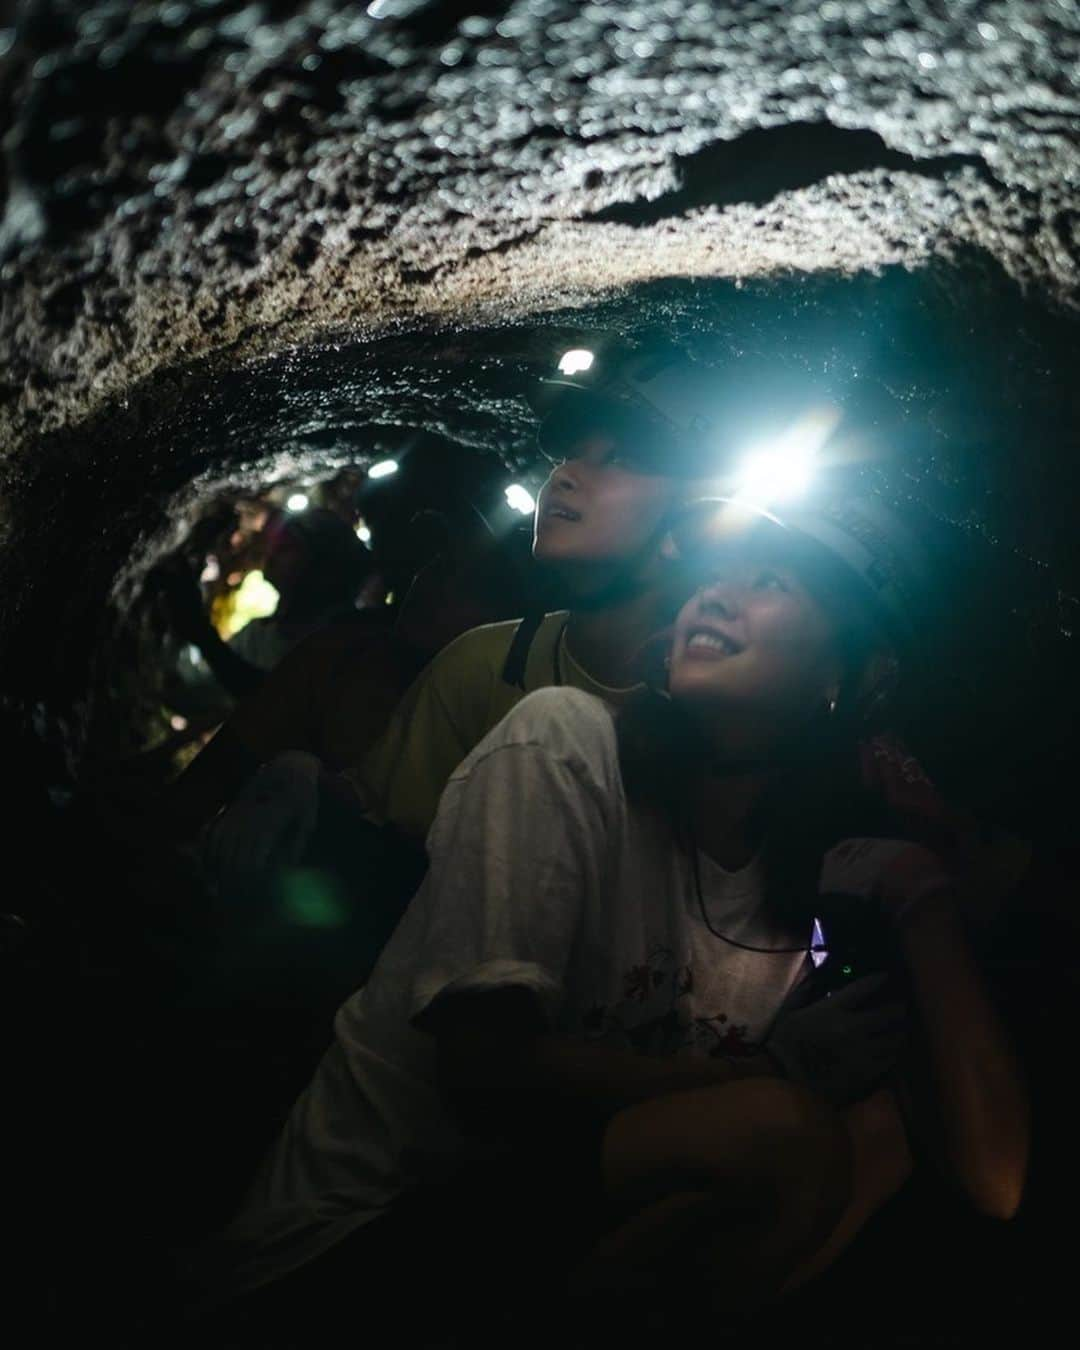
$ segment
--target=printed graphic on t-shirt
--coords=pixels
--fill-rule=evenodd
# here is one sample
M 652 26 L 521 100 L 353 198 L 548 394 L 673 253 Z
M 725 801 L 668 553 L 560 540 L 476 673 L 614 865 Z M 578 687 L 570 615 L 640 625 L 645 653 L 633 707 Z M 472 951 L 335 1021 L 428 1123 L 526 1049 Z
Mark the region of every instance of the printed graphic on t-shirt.
M 694 972 L 670 948 L 656 943 L 643 961 L 628 968 L 622 978 L 621 998 L 611 1004 L 596 1002 L 581 1018 L 581 1030 L 587 1039 L 616 1045 L 621 1044 L 642 1054 L 659 1055 L 690 1053 L 712 1057 L 729 1057 L 753 1053 L 755 1046 L 748 1038 L 748 1025 L 735 1023 L 721 1010 L 702 1011 L 694 1008 Z

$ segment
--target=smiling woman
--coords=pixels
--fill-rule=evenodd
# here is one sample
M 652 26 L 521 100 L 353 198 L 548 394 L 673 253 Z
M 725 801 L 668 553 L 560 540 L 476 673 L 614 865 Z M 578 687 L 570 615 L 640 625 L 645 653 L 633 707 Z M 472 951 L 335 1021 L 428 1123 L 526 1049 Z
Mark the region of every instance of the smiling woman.
M 683 586 L 698 585 L 676 617 L 666 679 L 670 750 L 663 751 L 664 733 L 648 739 L 650 766 L 639 768 L 634 752 L 623 767 L 634 791 L 651 800 L 667 801 L 683 824 L 696 781 L 687 764 L 708 764 L 717 773 L 773 772 L 781 766 L 829 758 L 833 739 L 868 733 L 891 716 L 897 688 L 898 650 L 913 670 L 919 654 L 905 638 L 917 613 L 927 613 L 925 550 L 909 557 L 903 592 L 911 609 L 899 618 L 885 602 L 884 559 L 899 567 L 898 542 L 908 543 L 912 536 L 896 517 L 872 499 L 835 501 L 829 493 L 819 511 L 805 510 L 791 526 L 738 500 L 705 499 L 689 506 L 675 522 L 667 551 L 683 565 Z M 627 745 L 634 745 L 635 707 L 625 709 Z
M 714 745 L 719 756 L 739 758 L 764 749 L 767 754 L 784 743 L 810 719 L 809 709 L 835 707 L 843 675 L 832 622 L 793 569 L 783 564 L 779 550 L 777 556 L 731 561 L 699 590 L 676 622 L 669 686 L 672 696 L 716 718 Z

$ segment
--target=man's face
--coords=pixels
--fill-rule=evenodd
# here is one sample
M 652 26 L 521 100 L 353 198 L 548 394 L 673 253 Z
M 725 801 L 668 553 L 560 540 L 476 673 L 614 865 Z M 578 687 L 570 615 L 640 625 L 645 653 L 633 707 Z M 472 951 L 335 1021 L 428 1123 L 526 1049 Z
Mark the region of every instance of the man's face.
M 657 535 L 674 498 L 675 486 L 671 478 L 638 470 L 632 460 L 621 458 L 618 440 L 600 428 L 587 433 L 566 448 L 566 458 L 552 470 L 539 495 L 534 528 L 534 557 L 543 562 L 563 566 L 570 570 L 616 568 L 640 557 Z

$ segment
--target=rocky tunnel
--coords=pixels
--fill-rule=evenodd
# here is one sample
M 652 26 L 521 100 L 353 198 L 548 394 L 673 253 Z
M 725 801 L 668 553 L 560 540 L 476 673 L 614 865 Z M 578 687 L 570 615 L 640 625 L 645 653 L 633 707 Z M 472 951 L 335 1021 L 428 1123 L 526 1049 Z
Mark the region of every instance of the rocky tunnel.
M 976 581 L 978 616 L 961 615 L 969 699 L 940 713 L 936 768 L 979 806 L 1021 831 L 1038 822 L 1065 837 L 1074 818 L 1080 554 L 1075 516 L 1080 494 L 1080 17 L 1072 0 L 892 0 L 599 3 L 541 0 L 375 0 L 371 3 L 183 0 L 163 4 L 21 0 L 0 8 L 1 228 L 0 684 L 8 729 L 54 793 L 76 789 L 113 636 L 151 568 L 222 498 L 323 478 L 417 443 L 467 449 L 499 474 L 535 484 L 541 475 L 526 387 L 567 348 L 651 335 L 673 340 L 709 366 L 749 352 L 800 369 L 855 408 L 885 485 L 947 525 Z
M 85 695 L 89 660 L 128 584 L 222 485 L 366 459 L 378 426 L 433 430 L 525 469 L 536 467 L 524 387 L 562 346 L 595 334 L 665 332 L 713 363 L 745 350 L 776 354 L 859 399 L 901 485 L 1011 564 L 1038 633 L 1067 646 L 1079 569 L 1072 525 L 1076 426 L 1076 16 L 1062 4 L 972 4 L 950 8 L 880 4 L 588 6 L 388 3 L 367 6 L 192 4 L 125 6 L 15 5 L 3 33 L 6 209 L 2 227 L 5 373 L 4 631 L 11 705 L 68 718 Z

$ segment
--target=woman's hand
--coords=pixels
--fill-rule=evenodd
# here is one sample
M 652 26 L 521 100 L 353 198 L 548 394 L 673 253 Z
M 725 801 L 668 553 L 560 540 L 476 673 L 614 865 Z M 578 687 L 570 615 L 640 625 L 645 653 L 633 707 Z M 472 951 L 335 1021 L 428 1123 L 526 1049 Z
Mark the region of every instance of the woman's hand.
M 938 855 L 925 846 L 906 841 L 871 838 L 856 838 L 842 841 L 825 855 L 819 885 L 819 893 L 855 896 L 877 901 L 895 923 L 902 924 L 915 910 L 931 899 L 947 897 L 951 893 L 952 882 L 944 863 Z
M 842 1106 L 866 1098 L 896 1066 L 907 1042 L 908 1022 L 906 1006 L 890 991 L 887 976 L 879 974 L 859 979 L 842 990 L 786 1014 L 782 1012 L 764 1048 L 764 1054 L 773 1060 L 787 1078 L 812 1090 L 833 1105 Z

